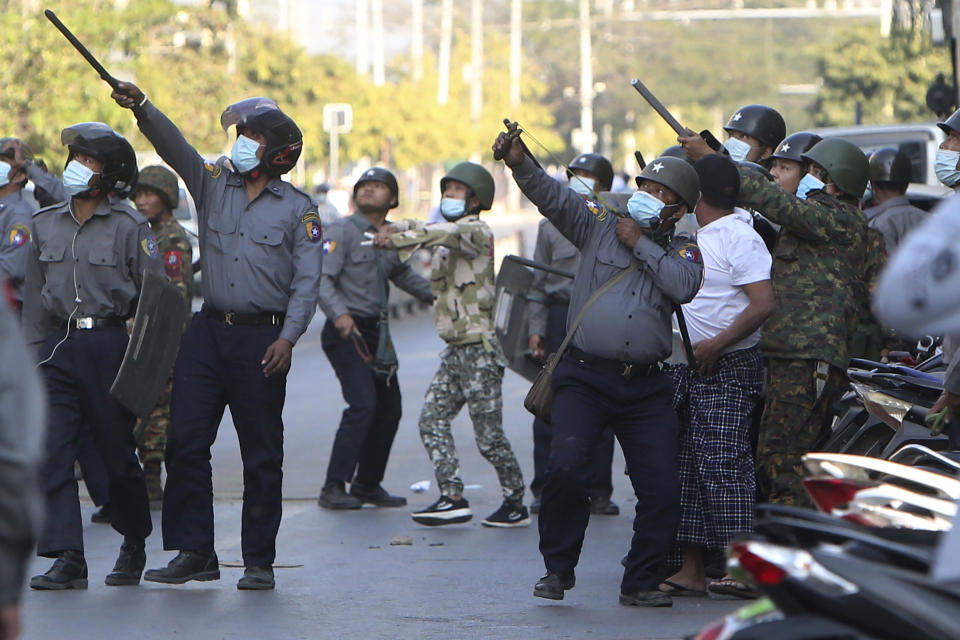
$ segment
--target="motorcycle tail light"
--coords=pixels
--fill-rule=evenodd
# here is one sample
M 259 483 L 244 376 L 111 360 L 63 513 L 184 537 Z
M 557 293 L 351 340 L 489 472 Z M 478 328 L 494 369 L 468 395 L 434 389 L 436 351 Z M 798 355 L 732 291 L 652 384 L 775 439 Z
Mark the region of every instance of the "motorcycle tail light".
M 854 497 L 858 491 L 873 485 L 868 483 L 841 478 L 818 477 L 816 478 L 804 478 L 803 484 L 814 503 L 820 511 L 830 514 L 836 508 L 847 505 Z
M 788 575 L 786 571 L 770 561 L 752 552 L 749 543 L 734 543 L 732 547 L 734 556 L 737 560 L 741 568 L 748 572 L 759 585 L 773 586 L 780 583 Z
M 807 551 L 759 541 L 739 541 L 731 544 L 731 556 L 728 568 L 746 571 L 761 589 L 766 586 L 776 586 L 788 577 L 828 597 L 835 597 L 853 594 L 859 591 L 857 585 L 830 571 L 822 565 Z

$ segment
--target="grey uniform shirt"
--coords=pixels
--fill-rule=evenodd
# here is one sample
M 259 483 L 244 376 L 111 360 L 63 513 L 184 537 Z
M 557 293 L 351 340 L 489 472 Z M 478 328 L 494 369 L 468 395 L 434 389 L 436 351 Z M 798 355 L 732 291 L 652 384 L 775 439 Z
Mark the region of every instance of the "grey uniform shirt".
M 28 558 L 34 552 L 43 508 L 43 499 L 39 492 L 37 471 L 43 455 L 46 404 L 41 383 L 25 344 L 14 314 L 0 301 L 0 382 L 0 495 L 0 607 L 16 603 L 21 597 Z
M 32 242 L 28 257 L 24 292 L 23 323 L 28 342 L 38 347 L 49 332 L 73 313 L 73 317 L 131 317 L 134 313 L 144 270 L 149 269 L 163 275 L 164 271 L 149 225 L 144 217 L 120 201 L 111 197 L 103 200 L 88 219 L 81 225 L 71 212 L 68 201 L 37 211 L 32 218 Z
M 183 179 L 197 206 L 202 275 L 202 294 L 205 302 L 220 311 L 242 313 L 278 312 L 287 314 L 279 337 L 294 343 L 306 329 L 316 309 L 322 261 L 321 223 L 314 204 L 308 195 L 278 178 L 271 180 L 261 194 L 250 202 L 243 178 L 224 163 L 226 158 L 222 157 L 214 164 L 206 162 L 184 138 L 178 128 L 148 101 L 144 107 L 134 109 L 140 128 L 162 157 Z
M 19 190 L 0 198 L 0 268 L 0 279 L 6 278 L 12 283 L 15 297 L 18 301 L 22 301 L 22 291 L 25 275 L 30 242 L 30 225 L 34 208 L 22 195 Z
M 319 305 L 328 319 L 333 320 L 346 313 L 363 318 L 379 318 L 381 307 L 381 295 L 377 269 L 377 257 L 386 276 L 395 284 L 421 301 L 432 305 L 433 299 L 430 282 L 413 272 L 409 264 L 400 261 L 396 250 L 378 250 L 370 246 L 360 246 L 366 239 L 354 220 L 359 220 L 367 230 L 374 233 L 375 227 L 360 213 L 339 220 L 326 229 L 323 244 L 324 256 L 319 297 Z
M 37 187 L 47 192 L 51 198 L 58 202 L 66 201 L 68 197 L 60 178 L 43 170 L 33 162 L 26 163 L 26 171 L 28 179 Z
M 598 299 L 588 310 L 572 340 L 574 346 L 595 356 L 631 363 L 650 363 L 667 358 L 672 350 L 671 316 L 674 303 L 681 304 L 692 299 L 701 285 L 703 270 L 702 260 L 695 244 L 688 237 L 673 238 L 665 249 L 645 235 L 640 238 L 632 251 L 616 238 L 617 217 L 597 203 L 584 200 L 564 185 L 553 180 L 526 158 L 523 163 L 513 170 L 514 179 L 525 195 L 581 252 L 581 260 L 576 276 L 567 321 L 569 326 L 594 291 L 625 268 L 631 267 L 631 258 L 638 260 L 639 266 Z
M 881 232 L 884 238 L 887 252 L 892 253 L 909 231 L 924 221 L 927 215 L 925 211 L 910 204 L 906 196 L 896 196 L 875 207 L 870 208 L 864 212 L 868 220 L 868 226 Z
M 550 301 L 569 302 L 573 290 L 574 280 L 541 270 L 534 270 L 534 278 L 531 288 L 528 327 L 528 334 L 546 336 L 548 307 Z M 579 264 L 580 254 L 577 248 L 548 220 L 544 219 L 539 224 L 534 253 L 534 261 L 571 273 L 576 273 Z

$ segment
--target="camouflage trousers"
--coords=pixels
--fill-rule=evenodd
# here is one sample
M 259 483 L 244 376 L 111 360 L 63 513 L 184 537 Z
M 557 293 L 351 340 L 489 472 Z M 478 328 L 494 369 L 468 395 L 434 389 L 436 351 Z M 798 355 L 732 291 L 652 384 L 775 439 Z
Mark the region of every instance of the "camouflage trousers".
M 460 466 L 451 430 L 451 421 L 466 403 L 473 424 L 476 442 L 480 452 L 495 468 L 505 499 L 522 503 L 525 489 L 521 469 L 502 428 L 502 399 L 501 390 L 504 368 L 497 352 L 487 351 L 482 344 L 450 345 L 441 356 L 441 365 L 427 390 L 419 422 L 420 436 L 433 464 L 439 489 L 443 495 L 462 495 L 463 483 L 460 477 Z
M 134 431 L 139 434 L 137 440 L 138 455 L 142 464 L 154 461 L 163 462 L 167 438 L 167 433 L 170 422 L 170 404 L 172 385 L 172 377 L 163 389 L 156 405 L 150 415 L 145 419 L 139 420 Z
M 810 450 L 820 433 L 829 407 L 843 391 L 846 379 L 844 373 L 831 365 L 822 392 L 818 395 L 815 375 L 818 361 L 811 359 L 793 359 L 769 358 L 767 362 L 766 400 L 761 424 L 756 458 L 757 468 L 758 500 L 781 504 L 800 506 L 812 506 L 801 482 L 804 476 L 801 457 Z

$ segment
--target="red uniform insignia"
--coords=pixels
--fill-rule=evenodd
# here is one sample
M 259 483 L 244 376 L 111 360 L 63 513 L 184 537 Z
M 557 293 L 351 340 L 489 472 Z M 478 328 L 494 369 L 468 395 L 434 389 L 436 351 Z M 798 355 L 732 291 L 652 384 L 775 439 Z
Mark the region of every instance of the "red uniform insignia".
M 181 277 L 182 261 L 182 255 L 180 251 L 171 250 L 164 253 L 164 259 L 165 271 L 169 280 L 179 280 Z

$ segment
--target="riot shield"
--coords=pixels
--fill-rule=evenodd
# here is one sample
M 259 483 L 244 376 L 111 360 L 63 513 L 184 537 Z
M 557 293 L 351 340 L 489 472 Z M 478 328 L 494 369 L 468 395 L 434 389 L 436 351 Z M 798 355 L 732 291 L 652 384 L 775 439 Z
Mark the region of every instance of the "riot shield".
M 531 302 L 531 288 L 534 277 L 533 269 L 541 269 L 567 277 L 573 278 L 574 274 L 566 273 L 536 262 L 513 255 L 507 255 L 502 261 L 496 281 L 495 331 L 508 360 L 508 367 L 532 383 L 535 379 L 542 365 L 530 358 L 527 307 Z
M 150 415 L 169 377 L 177 355 L 187 310 L 182 294 L 160 273 L 145 271 L 134 325 L 123 361 L 110 390 L 110 395 L 137 416 L 143 418 Z

